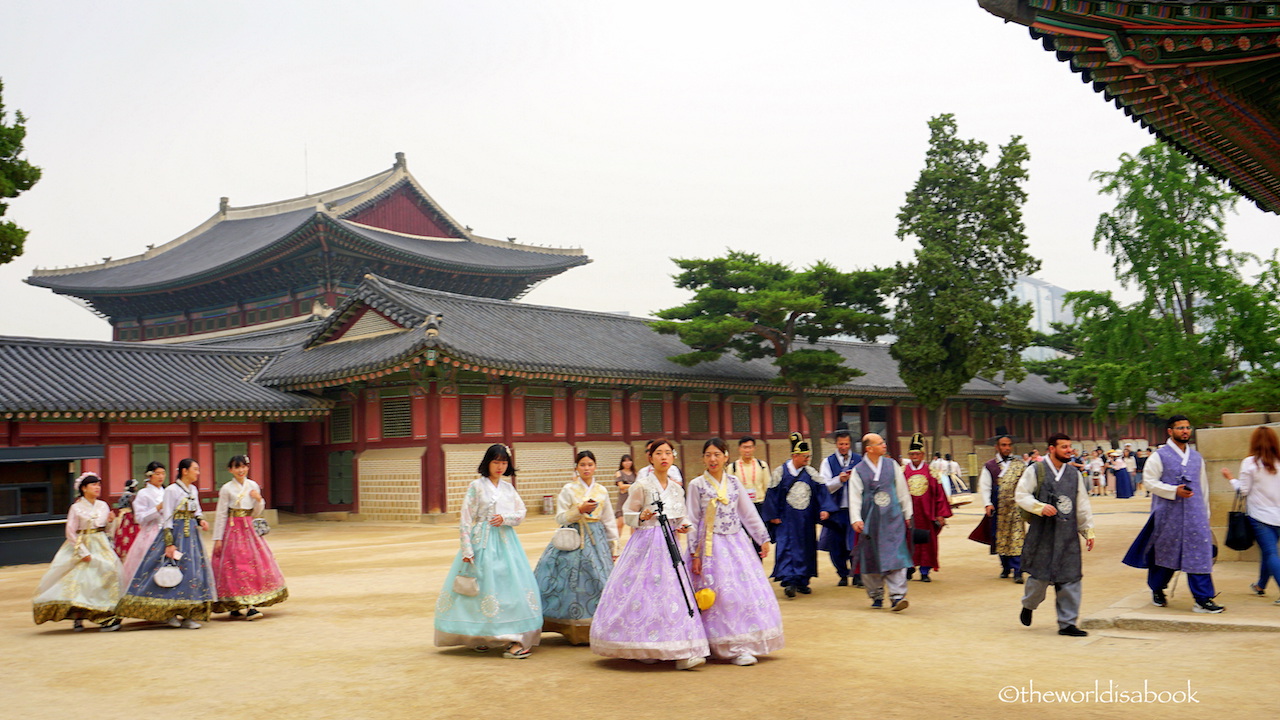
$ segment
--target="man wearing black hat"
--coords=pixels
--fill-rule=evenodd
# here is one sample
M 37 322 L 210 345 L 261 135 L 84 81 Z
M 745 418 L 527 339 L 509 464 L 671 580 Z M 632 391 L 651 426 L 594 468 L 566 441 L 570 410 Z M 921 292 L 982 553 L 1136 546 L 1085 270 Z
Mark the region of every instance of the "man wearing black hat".
M 799 432 L 791 432 L 791 460 L 781 467 L 776 482 L 767 490 L 762 515 L 763 521 L 777 526 L 775 563 L 772 575 L 783 587 L 787 598 L 794 598 L 797 593 L 810 594 L 810 579 L 818 575 L 816 524 L 828 518 L 837 509 L 829 490 L 816 479 L 817 475 L 807 464 L 811 453 L 809 444 Z
M 938 553 L 938 536 L 952 512 L 948 497 L 941 484 L 924 462 L 924 439 L 922 433 L 914 433 L 909 444 L 908 459 L 902 468 L 913 507 L 913 527 L 917 532 L 927 534 L 928 542 L 913 542 L 912 557 L 913 565 L 918 566 L 922 582 L 932 582 L 929 572 L 939 568 Z M 908 580 L 913 576 L 913 568 L 907 570 Z

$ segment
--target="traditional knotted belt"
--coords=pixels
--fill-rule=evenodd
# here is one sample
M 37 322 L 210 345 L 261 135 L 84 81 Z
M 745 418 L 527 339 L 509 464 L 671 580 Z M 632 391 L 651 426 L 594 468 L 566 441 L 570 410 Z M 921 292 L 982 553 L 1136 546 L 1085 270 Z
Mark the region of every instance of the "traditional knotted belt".
M 710 497 L 707 506 L 704 517 L 703 556 L 708 557 L 712 556 L 716 507 L 717 502 L 726 505 L 730 504 L 727 492 L 728 482 L 725 476 L 719 483 L 708 472 L 704 477 L 712 489 L 716 491 L 716 495 Z
M 183 520 L 183 533 L 184 537 L 190 537 L 190 524 L 185 522 L 196 517 L 194 512 L 186 510 L 179 510 L 174 513 L 174 519 L 179 520 Z
M 243 509 L 235 508 L 228 511 L 230 517 L 247 517 L 253 514 L 253 510 L 249 509 Z
M 105 532 L 105 528 L 96 527 L 85 529 L 78 530 L 78 534 L 88 534 Z

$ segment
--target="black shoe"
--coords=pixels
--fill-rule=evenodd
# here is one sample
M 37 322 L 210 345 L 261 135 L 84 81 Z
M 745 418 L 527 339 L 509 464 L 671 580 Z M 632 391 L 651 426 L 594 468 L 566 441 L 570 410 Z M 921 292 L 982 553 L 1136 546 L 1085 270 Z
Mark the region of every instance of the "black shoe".
M 864 584 L 861 578 L 860 573 L 852 576 L 851 582 L 853 587 L 863 588 Z
M 229 616 L 232 618 L 239 618 L 243 617 L 243 613 L 239 610 L 230 611 Z
M 806 586 L 800 586 L 795 588 L 798 593 L 808 595 L 812 593 L 811 587 Z
M 915 567 L 910 567 L 906 569 L 906 575 L 908 580 L 914 579 L 915 571 Z
M 1218 614 L 1225 611 L 1225 607 L 1216 604 L 1212 598 L 1201 601 L 1196 601 L 1193 611 L 1197 613 Z
M 1032 623 L 1033 610 L 1028 608 L 1022 608 L 1020 615 L 1020 622 L 1025 626 L 1030 626 Z
M 1154 606 L 1161 607 L 1167 607 L 1168 603 L 1163 589 L 1152 590 L 1152 600 Z
M 1081 629 L 1074 625 L 1068 625 L 1067 627 L 1059 629 L 1058 633 L 1059 635 L 1075 637 L 1083 637 L 1088 635 L 1087 631 Z
M 842 587 L 848 586 L 850 580 L 846 577 L 841 577 L 838 582 L 837 586 Z
M 1016 584 L 1024 584 L 1024 579 L 1023 574 L 1019 573 L 1015 575 L 1013 582 Z
M 1010 577 L 1011 570 L 1007 569 L 1003 569 L 999 577 L 1002 579 L 1006 579 Z
M 796 595 L 796 588 L 793 586 L 785 586 L 784 591 L 787 598 L 794 598 Z

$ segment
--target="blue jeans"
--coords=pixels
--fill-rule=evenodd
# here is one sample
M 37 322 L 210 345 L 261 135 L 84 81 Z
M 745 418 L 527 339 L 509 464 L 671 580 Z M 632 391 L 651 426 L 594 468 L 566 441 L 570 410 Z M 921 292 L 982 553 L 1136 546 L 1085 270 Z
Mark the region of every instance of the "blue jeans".
M 1274 578 L 1280 586 L 1280 554 L 1278 554 L 1277 544 L 1280 537 L 1280 527 L 1270 525 L 1250 517 L 1250 521 L 1253 526 L 1256 538 L 1261 554 L 1261 560 L 1260 577 L 1257 584 L 1259 588 L 1265 589 L 1269 578 Z

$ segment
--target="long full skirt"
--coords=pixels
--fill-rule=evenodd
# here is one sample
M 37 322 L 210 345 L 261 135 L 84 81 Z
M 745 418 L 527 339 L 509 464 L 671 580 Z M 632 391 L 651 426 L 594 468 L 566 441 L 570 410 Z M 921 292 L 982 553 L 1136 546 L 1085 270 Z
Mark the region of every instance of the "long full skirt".
M 543 616 L 543 631 L 561 633 L 574 645 L 588 644 L 590 637 L 590 627 L 604 587 L 613 568 L 611 546 L 602 522 L 585 523 L 586 532 L 581 550 L 562 551 L 549 544 L 538 562 L 534 572 L 540 591 Z
M 114 536 L 114 545 L 116 553 L 121 558 L 125 558 L 139 534 L 140 528 L 134 517 L 133 509 L 125 508 L 119 511 L 121 515 Z
M 1127 469 L 1114 470 L 1116 481 L 1116 498 L 1123 499 L 1131 498 L 1134 493 L 1134 485 L 1132 477 Z
M 439 647 L 464 645 L 470 647 L 503 645 L 516 642 L 526 649 L 539 645 L 543 622 L 538 586 L 514 527 L 506 526 L 491 529 L 487 526 L 480 531 L 485 541 L 474 544 L 474 563 L 467 568 L 477 578 L 479 591 L 475 596 L 460 595 L 454 591 L 454 580 L 465 565 L 461 550 L 454 559 L 437 599 L 434 626 L 434 644 Z
M 602 656 L 637 659 L 676 660 L 710 655 L 706 632 L 698 615 L 690 581 L 685 574 L 683 587 L 672 566 L 672 560 L 661 530 L 655 526 L 635 530 L 623 550 L 602 594 L 590 631 L 591 651 Z M 689 615 L 687 607 L 693 607 L 693 617 Z M 684 575 L 686 567 L 680 566 L 679 572 Z
M 192 620 L 208 620 L 216 594 L 216 588 L 204 550 L 200 530 L 196 519 L 175 520 L 173 531 L 175 546 L 183 555 L 177 564 L 182 573 L 182 581 L 174 587 L 161 587 L 154 582 L 154 575 L 165 562 L 165 536 L 159 531 L 149 547 L 119 604 L 117 612 L 121 616 L 163 622 L 177 615 Z
M 33 601 L 33 616 L 36 624 L 70 618 L 81 618 L 96 622 L 103 622 L 114 616 L 121 596 L 121 564 L 107 533 L 93 533 L 83 536 L 82 543 L 90 551 L 90 560 L 83 561 L 70 540 L 61 546 L 39 585 Z
M 130 547 L 127 555 L 123 557 L 122 587 L 127 589 L 160 530 L 160 523 L 154 522 L 142 527 Z
M 750 540 L 743 531 L 732 535 L 716 535 L 712 555 L 702 559 L 702 572 L 692 576 L 695 591 L 708 588 L 715 592 L 715 601 L 709 609 L 701 613 L 712 658 L 729 659 L 745 655 L 764 655 L 780 649 L 784 646 L 781 616 L 777 599 Z
M 272 552 L 263 538 L 254 531 L 251 517 L 228 517 L 221 546 L 213 553 L 211 565 L 218 594 L 212 612 L 229 612 L 249 607 L 264 607 L 283 602 L 288 596 L 287 587 Z

